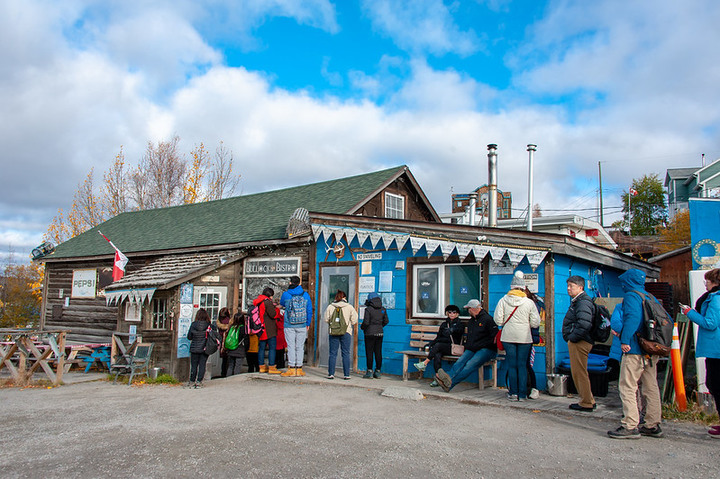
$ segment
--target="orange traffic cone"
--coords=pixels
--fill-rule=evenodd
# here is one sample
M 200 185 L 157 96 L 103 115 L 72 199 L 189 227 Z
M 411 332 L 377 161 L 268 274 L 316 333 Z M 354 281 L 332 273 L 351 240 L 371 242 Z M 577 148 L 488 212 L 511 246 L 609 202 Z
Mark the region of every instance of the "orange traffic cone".
M 677 322 L 675 322 L 673 330 L 673 338 L 671 348 L 671 359 L 675 392 L 675 398 L 679 411 L 686 411 L 687 407 L 687 402 L 685 390 L 680 349 L 679 336 Z

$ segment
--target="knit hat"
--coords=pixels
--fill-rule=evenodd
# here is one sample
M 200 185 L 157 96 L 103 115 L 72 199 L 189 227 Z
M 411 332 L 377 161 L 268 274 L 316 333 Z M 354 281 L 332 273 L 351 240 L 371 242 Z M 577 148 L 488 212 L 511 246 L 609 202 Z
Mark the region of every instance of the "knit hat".
M 516 271 L 511 282 L 510 289 L 525 289 L 526 286 L 524 278 L 524 275 L 522 271 Z

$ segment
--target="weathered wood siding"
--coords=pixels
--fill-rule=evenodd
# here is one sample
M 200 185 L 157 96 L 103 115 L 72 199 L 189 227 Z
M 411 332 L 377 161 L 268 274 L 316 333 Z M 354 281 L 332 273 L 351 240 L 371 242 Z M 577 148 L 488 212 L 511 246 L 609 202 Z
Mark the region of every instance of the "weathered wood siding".
M 423 203 L 418 193 L 415 189 L 410 187 L 408 180 L 403 175 L 370 200 L 357 212 L 363 216 L 372 217 L 385 217 L 385 192 L 405 197 L 405 219 L 419 221 L 434 221 L 433 216 Z
M 94 343 L 109 343 L 112 333 L 115 329 L 118 309 L 114 306 L 106 306 L 105 298 L 98 296 L 94 298 L 71 298 L 73 271 L 79 269 L 96 269 L 108 266 L 106 261 L 101 264 L 89 262 L 80 262 L 76 263 L 47 263 L 47 289 L 43 312 L 43 322 L 42 326 L 46 329 L 70 329 L 67 340 L 71 342 Z M 68 306 L 65 306 L 65 298 L 70 298 Z

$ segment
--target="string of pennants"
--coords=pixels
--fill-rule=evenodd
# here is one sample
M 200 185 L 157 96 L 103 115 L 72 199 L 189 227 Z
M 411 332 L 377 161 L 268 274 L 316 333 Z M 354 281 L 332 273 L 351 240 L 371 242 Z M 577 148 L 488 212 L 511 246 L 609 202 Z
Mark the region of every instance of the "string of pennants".
M 120 304 L 127 299 L 132 303 L 143 303 L 152 299 L 154 293 L 157 288 L 141 288 L 137 289 L 126 289 L 109 292 L 105 291 L 106 302 L 107 306 L 111 305 L 117 301 L 117 304 Z
M 430 257 L 439 249 L 445 260 L 455 252 L 462 261 L 472 252 L 478 261 L 483 259 L 488 253 L 493 261 L 500 262 L 506 257 L 513 266 L 517 266 L 526 257 L 533 270 L 543 261 L 549 251 L 520 248 L 469 243 L 435 239 L 405 234 L 345 227 L 337 227 L 321 225 L 312 225 L 313 233 L 316 242 L 322 236 L 327 243 L 333 236 L 337 243 L 345 236 L 348 245 L 356 238 L 361 246 L 370 240 L 371 249 L 376 250 L 381 240 L 386 251 L 391 249 L 392 245 L 398 252 L 402 251 L 409 242 L 414 256 L 424 247 L 426 255 Z

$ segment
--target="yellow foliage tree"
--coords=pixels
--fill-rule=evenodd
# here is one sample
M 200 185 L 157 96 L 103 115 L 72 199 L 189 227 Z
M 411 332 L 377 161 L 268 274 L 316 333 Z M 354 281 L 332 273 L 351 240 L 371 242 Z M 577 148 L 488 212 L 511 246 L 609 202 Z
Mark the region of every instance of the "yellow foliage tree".
M 659 230 L 661 240 L 659 247 L 661 253 L 672 251 L 691 244 L 690 225 L 690 216 L 688 210 L 683 210 L 675 215 L 666 227 L 661 227 Z
M 33 264 L 25 265 L 18 265 L 10 264 L 4 268 L 2 288 L 0 286 L 0 327 L 31 327 L 37 325 L 40 315 L 43 273 L 43 268 Z

